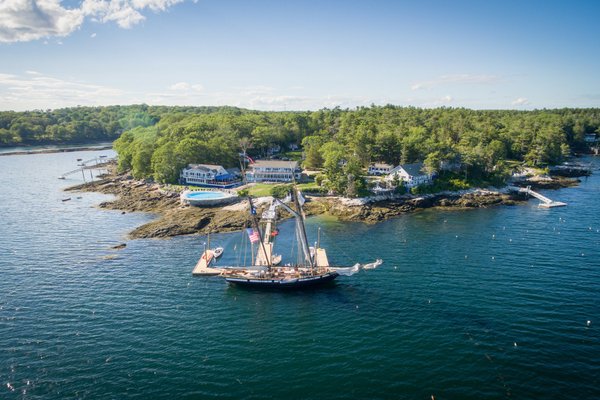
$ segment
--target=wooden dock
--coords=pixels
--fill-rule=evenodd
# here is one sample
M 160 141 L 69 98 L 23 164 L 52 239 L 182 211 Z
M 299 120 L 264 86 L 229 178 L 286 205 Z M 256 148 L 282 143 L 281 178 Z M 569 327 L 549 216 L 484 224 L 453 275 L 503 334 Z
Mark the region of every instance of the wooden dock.
M 221 274 L 223 270 L 222 268 L 218 268 L 210 267 L 210 263 L 214 258 L 214 252 L 211 250 L 206 250 L 202 255 L 198 261 L 192 272 L 192 275 L 199 276 L 216 276 Z

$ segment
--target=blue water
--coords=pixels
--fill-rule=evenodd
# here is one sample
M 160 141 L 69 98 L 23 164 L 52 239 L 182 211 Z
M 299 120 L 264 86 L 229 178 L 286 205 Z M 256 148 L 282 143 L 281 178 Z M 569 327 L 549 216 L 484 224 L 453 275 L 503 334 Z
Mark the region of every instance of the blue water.
M 543 192 L 553 199 L 570 203 L 567 207 L 548 210 L 538 209 L 536 199 L 526 205 L 467 211 L 423 211 L 375 225 L 337 222 L 327 218 L 311 218 L 308 223 L 309 241 L 316 241 L 316 226 L 323 227 L 321 241 L 333 263 L 349 265 L 384 258 L 382 267 L 340 279 L 332 289 L 310 292 L 288 293 L 247 291 L 228 286 L 220 279 L 193 278 L 190 273 L 202 250 L 204 237 L 192 236 L 161 240 L 133 240 L 122 250 L 111 250 L 132 228 L 153 218 L 149 215 L 100 210 L 93 206 L 110 197 L 91 193 L 65 194 L 61 189 L 77 182 L 76 177 L 62 182 L 55 177 L 75 167 L 77 157 L 87 159 L 107 152 L 86 152 L 0 157 L 0 399 L 199 399 L 210 398 L 233 399 L 416 399 L 466 399 L 540 398 L 600 399 L 600 173 L 584 180 L 578 188 Z M 221 264 L 236 262 L 240 234 L 211 235 L 212 244 L 226 247 Z M 294 250 L 283 244 L 293 231 L 290 221 L 280 225 L 279 251 L 288 258 Z

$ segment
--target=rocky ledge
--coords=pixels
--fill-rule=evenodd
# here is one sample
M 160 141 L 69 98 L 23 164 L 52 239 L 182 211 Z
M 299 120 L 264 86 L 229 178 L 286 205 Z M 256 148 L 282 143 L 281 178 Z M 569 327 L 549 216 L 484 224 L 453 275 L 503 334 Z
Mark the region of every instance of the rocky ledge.
M 98 192 L 117 196 L 114 200 L 99 204 L 99 208 L 119 210 L 123 212 L 145 212 L 157 214 L 157 219 L 135 229 L 129 234 L 131 238 L 160 238 L 197 233 L 202 234 L 222 232 L 239 231 L 248 225 L 249 214 L 244 200 L 236 204 L 224 207 L 201 208 L 181 205 L 179 198 L 179 193 L 167 190 L 159 185 L 135 181 L 123 175 L 111 174 L 92 184 L 84 184 L 65 189 L 69 191 L 79 191 Z M 344 221 L 359 221 L 367 223 L 375 223 L 407 213 L 432 207 L 462 209 L 479 208 L 500 205 L 513 205 L 517 202 L 527 200 L 523 195 L 504 191 L 474 189 L 461 192 L 448 192 L 431 195 L 415 196 L 410 195 L 361 199 L 348 199 L 336 197 L 311 197 L 304 207 L 307 215 L 330 215 Z M 550 180 L 530 180 L 520 183 L 537 188 L 553 188 L 570 186 L 577 184 L 577 180 L 562 178 L 550 178 Z M 265 198 L 257 200 L 259 211 L 265 207 L 269 199 Z

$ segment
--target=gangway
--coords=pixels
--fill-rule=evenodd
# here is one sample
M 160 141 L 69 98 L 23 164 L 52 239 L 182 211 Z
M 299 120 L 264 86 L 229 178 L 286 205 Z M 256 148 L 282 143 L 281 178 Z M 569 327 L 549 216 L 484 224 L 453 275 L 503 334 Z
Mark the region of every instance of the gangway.
M 105 158 L 101 156 L 99 161 L 99 157 L 95 157 L 95 158 L 83 161 L 78 164 L 79 168 L 69 171 L 60 175 L 57 179 L 66 179 L 67 176 L 80 172 L 81 172 L 85 181 L 84 169 L 102 169 L 115 160 L 115 158 Z M 93 162 L 96 163 L 92 165 L 87 165 Z
M 554 201 L 543 195 L 532 190 L 530 186 L 525 187 L 527 188 L 519 188 L 519 192 L 527 194 L 532 196 L 542 201 L 538 206 L 542 208 L 549 208 L 565 206 L 567 205 L 567 203 Z

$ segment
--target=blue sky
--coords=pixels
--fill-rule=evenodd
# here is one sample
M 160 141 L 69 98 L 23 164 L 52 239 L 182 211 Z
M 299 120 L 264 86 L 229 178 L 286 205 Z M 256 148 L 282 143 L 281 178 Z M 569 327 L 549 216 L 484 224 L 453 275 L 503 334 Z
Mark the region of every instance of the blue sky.
M 388 103 L 424 107 L 450 106 L 483 109 L 522 109 L 568 107 L 600 107 L 600 31 L 598 27 L 600 1 L 555 2 L 551 1 L 351 1 L 123 0 L 6 0 L 0 4 L 0 110 L 44 109 L 80 105 L 98 105 L 139 103 L 173 105 L 229 105 L 266 110 L 300 110 L 339 106 L 346 107 Z

